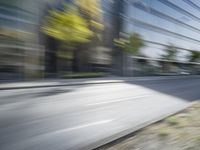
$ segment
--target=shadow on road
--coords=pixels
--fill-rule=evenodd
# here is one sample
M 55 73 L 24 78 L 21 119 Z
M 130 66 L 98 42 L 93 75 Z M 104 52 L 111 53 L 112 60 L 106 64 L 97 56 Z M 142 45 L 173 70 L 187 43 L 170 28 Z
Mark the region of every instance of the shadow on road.
M 137 85 L 153 90 L 158 92 L 176 97 L 183 99 L 187 101 L 192 101 L 199 100 L 200 98 L 200 78 L 189 78 L 185 79 L 174 79 L 156 80 L 136 81 L 130 82 L 127 82 L 125 83 Z
M 57 88 L 59 89 L 53 89 L 46 91 L 36 93 L 31 96 L 34 97 L 42 97 L 51 96 L 58 95 L 64 93 L 66 93 L 74 91 L 73 89 L 63 89 Z

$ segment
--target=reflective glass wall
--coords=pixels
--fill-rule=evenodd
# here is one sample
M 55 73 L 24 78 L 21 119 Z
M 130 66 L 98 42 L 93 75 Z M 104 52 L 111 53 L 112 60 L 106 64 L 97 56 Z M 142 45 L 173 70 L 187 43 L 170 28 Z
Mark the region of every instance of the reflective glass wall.
M 150 60 L 147 62 L 153 65 L 162 67 L 161 64 L 167 64 L 167 62 L 171 62 L 171 69 L 167 70 L 165 67 L 164 72 L 175 72 L 193 72 L 194 74 L 192 67 L 198 68 L 196 65 L 198 64 L 199 60 L 192 58 L 194 51 L 199 52 L 200 36 L 200 1 L 190 0 L 177 1 L 171 0 L 124 0 L 124 8 L 121 17 L 123 20 L 123 26 L 122 30 L 121 37 L 126 38 L 132 34 L 135 33 L 139 34 L 144 42 L 144 46 L 140 50 L 138 56 L 145 57 L 145 59 L 139 58 L 144 61 Z

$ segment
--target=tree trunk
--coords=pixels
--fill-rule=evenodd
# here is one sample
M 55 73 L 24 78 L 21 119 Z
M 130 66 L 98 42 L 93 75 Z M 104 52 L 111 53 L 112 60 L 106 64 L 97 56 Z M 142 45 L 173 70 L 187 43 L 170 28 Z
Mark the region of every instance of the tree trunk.
M 73 72 L 78 72 L 79 71 L 78 64 L 79 63 L 78 60 L 79 62 L 78 55 L 78 48 L 77 48 L 73 50 L 73 59 L 72 68 Z

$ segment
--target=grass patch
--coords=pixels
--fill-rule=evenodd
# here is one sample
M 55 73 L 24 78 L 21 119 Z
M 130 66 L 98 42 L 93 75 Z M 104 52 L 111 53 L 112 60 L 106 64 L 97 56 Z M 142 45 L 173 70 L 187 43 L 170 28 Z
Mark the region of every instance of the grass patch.
M 174 126 L 179 125 L 179 120 L 177 116 L 172 116 L 168 118 L 167 117 L 166 121 L 169 125 Z
M 158 134 L 160 137 L 167 137 L 169 134 L 169 132 L 165 129 L 161 129 Z

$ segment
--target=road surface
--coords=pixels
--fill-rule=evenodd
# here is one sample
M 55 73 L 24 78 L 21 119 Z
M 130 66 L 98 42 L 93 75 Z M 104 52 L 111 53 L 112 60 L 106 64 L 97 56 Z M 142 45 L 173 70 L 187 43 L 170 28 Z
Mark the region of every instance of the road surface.
M 131 82 L 99 84 L 69 86 L 42 88 L 26 89 L 6 90 L 0 91 L 0 150 L 79 150 L 90 149 L 140 128 L 146 124 L 182 109 L 190 104 L 194 101 L 200 99 L 200 78 L 194 77 L 196 78 L 189 78 L 157 80 L 144 80 Z

